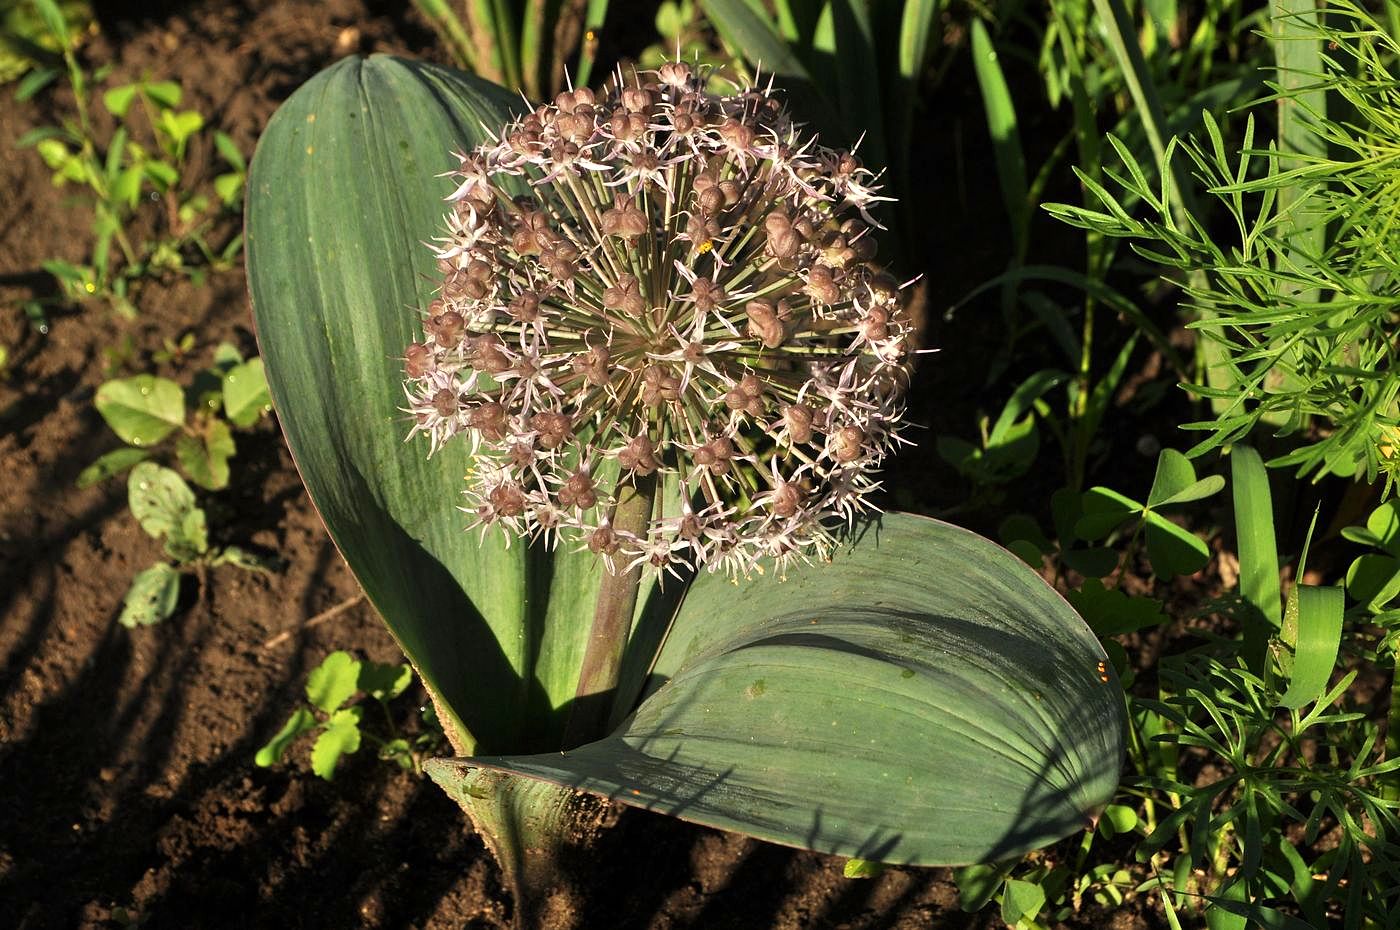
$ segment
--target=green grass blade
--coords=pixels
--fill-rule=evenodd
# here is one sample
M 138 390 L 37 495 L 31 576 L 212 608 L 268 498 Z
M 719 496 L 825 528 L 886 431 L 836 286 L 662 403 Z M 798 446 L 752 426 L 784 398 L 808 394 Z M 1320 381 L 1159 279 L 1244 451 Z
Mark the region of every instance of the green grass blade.
M 1244 655 L 1252 671 L 1263 675 L 1269 642 L 1282 623 L 1282 607 L 1277 546 L 1267 472 L 1259 453 L 1249 446 L 1237 445 L 1231 450 L 1231 480 L 1239 562 L 1241 595 L 1249 608 L 1244 624 Z
M 1312 127 L 1326 117 L 1326 89 L 1314 86 L 1321 78 L 1323 71 L 1322 52 L 1323 38 L 1319 31 L 1319 14 L 1316 0 L 1272 0 L 1271 11 L 1274 15 L 1270 37 L 1277 69 L 1278 146 L 1280 153 L 1307 156 L 1325 155 L 1325 141 Z M 1308 198 L 1308 190 L 1317 183 L 1313 180 L 1300 178 L 1293 182 L 1279 187 L 1277 207 L 1281 222 L 1278 232 L 1290 245 L 1290 261 L 1311 264 L 1322 258 L 1326 241 L 1326 224 L 1315 212 L 1299 208 Z M 1288 171 L 1306 164 L 1303 159 L 1283 157 L 1279 161 L 1279 171 Z M 1316 301 L 1317 290 L 1298 295 L 1302 302 Z
M 867 163 L 882 167 L 887 164 L 886 139 L 880 91 L 881 82 L 874 34 L 868 4 L 862 0 L 831 0 L 836 37 L 835 61 L 838 99 L 844 125 L 851 138 L 842 141 L 854 143 L 856 134 L 864 136 L 859 153 Z
M 574 80 L 575 87 L 588 87 L 590 81 L 598 44 L 598 36 L 602 32 L 607 16 L 610 0 L 588 0 L 584 21 L 584 34 L 580 44 L 579 65 Z
M 1294 711 L 1319 698 L 1325 692 L 1338 655 L 1345 602 L 1343 589 L 1339 587 L 1322 587 L 1299 585 L 1290 593 L 1290 601 L 1296 603 L 1297 619 L 1296 642 L 1289 644 L 1294 647 L 1293 665 L 1290 686 L 1277 704 Z
M 993 43 L 981 19 L 973 19 L 971 30 L 971 49 L 975 71 L 982 97 L 1003 199 L 1011 223 L 1015 253 L 1018 258 L 1023 257 L 1028 243 L 1029 205 L 1027 169 L 1019 131 L 1016 110 Z

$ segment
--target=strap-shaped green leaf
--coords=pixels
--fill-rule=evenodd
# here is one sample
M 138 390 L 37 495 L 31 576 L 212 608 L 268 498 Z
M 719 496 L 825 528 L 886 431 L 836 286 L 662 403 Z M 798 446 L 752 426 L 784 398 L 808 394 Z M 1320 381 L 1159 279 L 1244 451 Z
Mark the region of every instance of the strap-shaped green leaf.
M 1114 792 L 1123 752 L 1122 695 L 1097 639 L 1061 597 L 1010 553 L 971 532 L 928 519 L 896 514 L 864 529 L 854 546 L 824 563 L 735 584 L 720 575 L 704 575 L 691 587 L 651 673 L 650 689 L 637 710 L 611 737 L 566 753 L 431 763 L 430 772 L 441 782 L 470 782 L 472 769 L 484 765 L 579 788 L 693 821 L 844 856 L 897 863 L 962 864 L 1015 856 L 1089 825 Z
M 345 59 L 313 78 L 282 105 L 264 133 L 250 168 L 246 229 L 250 291 L 267 378 L 283 430 L 307 488 L 340 551 L 437 702 L 441 717 L 458 750 L 522 751 L 557 747 L 564 720 L 558 709 L 572 698 L 598 583 L 593 556 L 560 549 L 552 554 L 465 530 L 469 518 L 458 509 L 470 460 L 464 445 L 453 442 L 428 461 L 423 442 L 407 443 L 401 360 L 405 346 L 422 336 L 416 310 L 428 306 L 437 273 L 428 242 L 439 233 L 452 183 L 439 175 L 457 165 L 452 152 L 468 150 L 483 138 L 483 127 L 501 127 L 520 102 L 499 87 L 443 68 L 383 56 Z

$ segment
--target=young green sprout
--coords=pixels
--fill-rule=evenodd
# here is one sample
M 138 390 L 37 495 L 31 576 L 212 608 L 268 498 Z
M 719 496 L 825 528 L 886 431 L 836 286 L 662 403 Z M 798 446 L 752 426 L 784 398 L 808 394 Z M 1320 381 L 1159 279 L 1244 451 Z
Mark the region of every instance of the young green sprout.
M 425 341 L 407 346 L 405 368 L 413 434 L 427 434 L 433 450 L 461 433 L 478 456 L 466 490 L 474 525 L 500 526 L 511 534 L 587 546 L 615 573 L 646 564 L 660 570 L 708 567 L 748 573 L 764 561 L 826 555 L 834 526 L 868 509 L 876 469 L 899 439 L 911 336 L 898 282 L 874 263 L 871 206 L 884 198 L 854 152 L 829 149 L 799 131 L 769 88 L 749 87 L 725 97 L 707 93 L 703 74 L 677 61 L 627 80 L 617 73 L 606 92 L 566 91 L 460 159 L 446 233 L 435 246 L 443 281 L 424 321 Z M 618 519 L 622 498 L 641 497 L 643 519 Z M 668 510 L 655 502 L 657 485 L 679 489 L 680 504 Z

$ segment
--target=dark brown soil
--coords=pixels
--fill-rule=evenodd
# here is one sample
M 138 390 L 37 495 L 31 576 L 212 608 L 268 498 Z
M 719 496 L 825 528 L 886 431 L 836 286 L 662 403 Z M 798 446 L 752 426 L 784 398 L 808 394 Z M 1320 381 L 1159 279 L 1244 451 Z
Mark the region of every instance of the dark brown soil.
M 273 421 L 240 436 L 233 486 L 204 500 L 217 541 L 251 546 L 286 560 L 275 576 L 219 567 L 196 592 L 192 581 L 178 616 L 158 626 L 129 631 L 114 622 L 128 582 L 161 554 L 127 512 L 122 479 L 79 492 L 72 484 L 80 468 L 118 444 L 91 406 L 94 389 L 103 379 L 104 350 L 131 335 L 141 371 L 164 339 L 193 331 L 200 346 L 187 366 L 203 366 L 220 340 L 253 351 L 241 269 L 216 276 L 203 288 L 182 281 L 148 285 L 136 295 L 140 318 L 127 324 L 94 307 L 55 316 L 42 337 L 12 308 L 0 318 L 0 343 L 12 348 L 8 377 L 0 387 L 0 767 L 0 928 L 115 927 L 123 913 L 146 927 L 498 927 L 510 913 L 497 871 L 456 807 L 432 784 L 362 753 L 346 761 L 333 784 L 310 775 L 304 745 L 280 768 L 257 769 L 252 758 L 297 703 L 307 671 L 332 650 L 344 648 L 383 662 L 400 658 L 387 632 L 363 602 L 309 629 L 306 620 L 356 595 L 357 587 L 311 509 Z M 586 927 L 799 928 L 962 927 L 999 925 L 992 914 L 962 915 L 947 872 L 895 869 L 872 881 L 845 881 L 839 862 L 628 810 L 605 842 L 585 920 Z M 148 75 L 182 81 L 187 100 L 249 153 L 271 112 L 295 87 L 341 54 L 378 51 L 429 55 L 433 36 L 408 8 L 363 0 L 271 0 L 246 4 L 156 4 L 139 21 L 110 6 L 83 51 L 89 62 L 113 62 L 112 83 Z M 13 147 L 22 132 L 63 119 L 72 103 L 61 89 L 16 106 L 5 88 L 0 129 L 0 302 L 54 294 L 43 259 L 84 259 L 90 217 L 71 189 L 57 190 L 37 155 Z M 1083 915 L 1078 926 L 1142 926 L 1140 918 L 1128 913 Z M 190 171 L 214 174 L 210 152 L 196 150 Z M 157 372 L 184 379 L 191 369 L 164 365 Z M 233 219 L 214 238 L 237 231 Z

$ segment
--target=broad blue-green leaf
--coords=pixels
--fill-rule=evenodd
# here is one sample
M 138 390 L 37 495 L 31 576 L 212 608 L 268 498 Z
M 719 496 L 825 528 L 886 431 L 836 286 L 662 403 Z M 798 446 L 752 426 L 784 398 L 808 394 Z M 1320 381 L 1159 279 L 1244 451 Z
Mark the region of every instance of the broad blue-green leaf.
M 168 379 L 145 375 L 138 375 L 131 378 L 104 382 L 97 390 L 94 403 L 98 411 L 113 430 L 124 442 L 137 447 L 148 446 L 161 440 L 183 424 L 185 415 L 184 396 L 178 384 Z
M 121 625 L 130 628 L 158 623 L 173 614 L 178 602 L 180 579 L 180 573 L 167 563 L 160 562 L 136 575 L 124 599 L 123 608 L 118 619 Z
M 844 856 L 894 863 L 961 864 L 1015 856 L 1088 826 L 1115 791 L 1123 750 L 1122 695 L 1097 639 L 1061 597 L 1009 552 L 965 530 L 924 518 L 895 514 L 862 529 L 855 545 L 831 560 L 733 584 L 721 575 L 702 575 L 690 589 L 653 668 L 649 690 L 635 713 L 611 736 L 567 753 L 431 762 L 433 778 L 460 784 L 482 765 L 571 786 L 704 824 Z
M 573 698 L 599 572 L 594 557 L 562 546 L 553 553 L 464 530 L 467 518 L 457 509 L 470 460 L 464 443 L 450 443 L 429 461 L 425 442 L 405 442 L 401 356 L 406 345 L 422 337 L 417 311 L 432 299 L 437 264 L 426 243 L 439 233 L 452 180 L 438 176 L 458 165 L 451 152 L 469 149 L 484 138 L 482 127 L 502 127 L 521 101 L 494 85 L 439 67 L 383 56 L 344 59 L 313 78 L 282 105 L 268 125 L 249 168 L 246 232 L 250 291 L 266 374 L 281 424 L 312 499 L 346 561 L 434 697 L 445 728 L 459 751 L 557 748 L 564 720 L 556 710 Z

